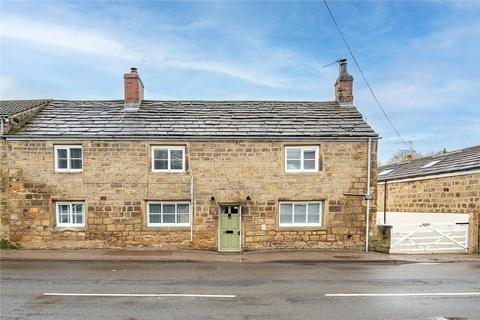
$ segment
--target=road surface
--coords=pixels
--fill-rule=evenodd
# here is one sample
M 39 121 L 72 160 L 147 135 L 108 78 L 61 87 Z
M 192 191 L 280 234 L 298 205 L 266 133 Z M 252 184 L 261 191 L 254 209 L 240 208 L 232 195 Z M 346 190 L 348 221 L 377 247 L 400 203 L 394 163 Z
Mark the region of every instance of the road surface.
M 123 319 L 127 320 L 154 319 L 379 319 L 422 319 L 441 320 L 480 319 L 480 263 L 413 264 L 393 265 L 332 263 L 306 264 L 299 263 L 235 264 L 124 262 L 10 262 L 1 263 L 1 319 Z

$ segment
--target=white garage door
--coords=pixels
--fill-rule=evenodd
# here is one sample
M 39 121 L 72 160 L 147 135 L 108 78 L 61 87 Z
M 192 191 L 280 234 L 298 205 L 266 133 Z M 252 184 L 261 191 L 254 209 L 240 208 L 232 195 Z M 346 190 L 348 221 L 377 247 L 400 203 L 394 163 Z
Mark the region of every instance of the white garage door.
M 387 212 L 386 217 L 386 224 L 392 225 L 392 236 L 390 253 L 447 253 L 468 252 L 468 226 L 469 214 L 404 212 Z M 379 212 L 378 216 L 383 217 L 383 212 Z

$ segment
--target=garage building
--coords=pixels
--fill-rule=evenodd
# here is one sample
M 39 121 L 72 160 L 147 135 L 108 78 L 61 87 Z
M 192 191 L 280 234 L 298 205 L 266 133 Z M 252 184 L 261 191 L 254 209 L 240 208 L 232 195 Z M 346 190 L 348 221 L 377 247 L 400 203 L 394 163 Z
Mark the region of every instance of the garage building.
M 479 249 L 480 182 L 480 145 L 413 160 L 407 160 L 397 164 L 378 167 L 378 210 L 377 223 L 382 224 L 392 225 L 391 253 L 427 253 L 461 252 L 478 253 Z
M 399 163 L 392 165 L 378 167 L 378 223 L 392 225 L 392 237 L 390 253 L 411 253 L 464 252 L 477 253 L 479 249 L 480 177 L 480 145 L 472 147 Z

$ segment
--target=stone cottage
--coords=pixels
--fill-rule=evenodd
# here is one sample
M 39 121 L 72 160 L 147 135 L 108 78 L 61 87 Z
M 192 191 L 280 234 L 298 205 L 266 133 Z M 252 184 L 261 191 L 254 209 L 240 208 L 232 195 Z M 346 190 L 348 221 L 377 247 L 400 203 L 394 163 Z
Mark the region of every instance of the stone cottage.
M 388 218 L 388 214 L 393 212 L 406 215 L 404 221 L 409 222 L 408 215 L 413 216 L 417 213 L 423 215 L 424 222 L 435 222 L 437 217 L 443 214 L 448 219 L 443 219 L 446 223 L 450 219 L 447 214 L 455 220 L 455 215 L 467 216 L 466 221 L 468 225 L 468 249 L 470 253 L 476 253 L 479 249 L 480 232 L 479 227 L 480 205 L 480 145 L 413 160 L 407 160 L 397 164 L 378 167 L 378 201 L 379 221 L 388 224 L 393 224 Z
M 2 208 L 2 225 L 8 225 L 5 238 L 26 248 L 105 248 L 150 247 L 170 249 L 186 248 L 227 251 L 285 248 L 328 248 L 365 250 L 368 216 L 372 233 L 375 222 L 375 206 L 377 136 L 353 104 L 352 85 L 353 77 L 347 73 L 346 62 L 340 61 L 340 74 L 335 84 L 335 101 L 316 102 L 256 101 L 156 101 L 143 99 L 143 82 L 135 68 L 124 75 L 125 95 L 123 100 L 101 101 L 78 101 L 50 100 L 20 129 L 3 133 L 2 172 L 6 207 Z
M 47 100 L 25 100 L 21 101 L 0 101 L 0 137 L 3 137 L 3 134 L 8 132 L 12 133 L 20 129 L 28 120 L 33 118 L 38 111 L 50 101 Z M 9 219 L 9 214 L 7 208 L 8 173 L 7 152 L 5 139 L 0 138 L 0 217 L 1 221 L 0 228 L 0 238 L 4 239 L 8 239 Z

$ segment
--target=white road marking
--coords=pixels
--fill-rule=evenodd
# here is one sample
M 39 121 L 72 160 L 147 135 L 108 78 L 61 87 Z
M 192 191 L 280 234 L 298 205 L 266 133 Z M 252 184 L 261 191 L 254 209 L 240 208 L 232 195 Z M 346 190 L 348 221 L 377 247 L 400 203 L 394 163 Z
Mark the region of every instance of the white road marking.
M 43 296 L 80 296 L 103 297 L 187 297 L 210 298 L 235 298 L 237 295 L 225 295 L 203 294 L 177 294 L 173 293 L 155 294 L 146 294 L 124 293 L 112 293 L 114 294 L 106 293 L 44 293 Z
M 390 297 L 413 296 L 476 296 L 480 296 L 480 292 L 454 292 L 452 293 L 365 293 L 335 294 L 325 294 L 325 296 L 330 297 Z

